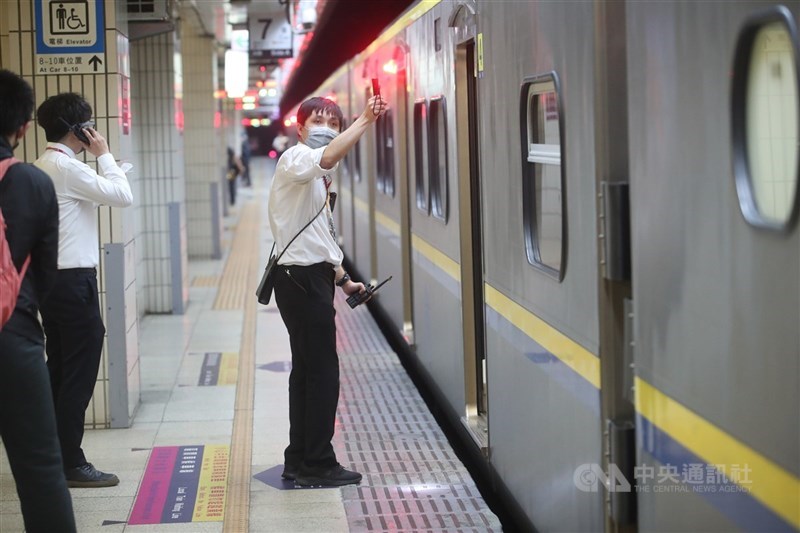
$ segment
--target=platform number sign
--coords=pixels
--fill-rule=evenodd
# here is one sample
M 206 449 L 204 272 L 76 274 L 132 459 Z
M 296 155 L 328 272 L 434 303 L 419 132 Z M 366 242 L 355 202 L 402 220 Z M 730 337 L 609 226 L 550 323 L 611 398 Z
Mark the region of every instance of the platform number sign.
M 293 34 L 291 27 L 283 12 L 257 13 L 250 12 L 249 17 L 250 51 L 250 58 L 258 60 L 288 58 L 293 56 L 293 48 L 292 44 Z
M 36 73 L 42 75 L 105 73 L 105 41 L 104 0 L 35 0 L 36 32 Z

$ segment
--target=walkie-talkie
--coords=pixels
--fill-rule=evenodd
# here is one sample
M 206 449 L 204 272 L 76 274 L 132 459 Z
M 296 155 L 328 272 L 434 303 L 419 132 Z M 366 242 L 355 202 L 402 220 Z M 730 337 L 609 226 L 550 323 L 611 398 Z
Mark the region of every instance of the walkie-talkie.
M 381 287 L 387 282 L 392 279 L 392 275 L 376 286 L 368 285 L 366 287 L 366 292 L 363 293 L 359 292 L 352 295 L 348 297 L 346 301 L 351 308 L 355 308 L 356 307 L 368 299 Z

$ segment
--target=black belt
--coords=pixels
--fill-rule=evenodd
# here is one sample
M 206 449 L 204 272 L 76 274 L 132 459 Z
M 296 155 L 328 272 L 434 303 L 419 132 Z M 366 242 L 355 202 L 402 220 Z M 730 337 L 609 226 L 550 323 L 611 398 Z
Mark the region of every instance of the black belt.
M 319 270 L 326 269 L 332 272 L 334 271 L 334 265 L 330 263 L 326 262 L 322 262 L 309 265 L 284 264 L 277 265 L 286 267 L 307 269 L 314 270 Z
M 76 268 L 59 269 L 59 272 L 70 273 L 96 273 L 97 270 L 96 267 L 79 267 Z

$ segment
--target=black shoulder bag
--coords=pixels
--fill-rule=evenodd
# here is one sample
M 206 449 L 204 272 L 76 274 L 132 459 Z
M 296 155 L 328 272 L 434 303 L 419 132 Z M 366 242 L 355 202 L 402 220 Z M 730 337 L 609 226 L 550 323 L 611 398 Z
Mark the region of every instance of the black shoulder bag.
M 274 273 L 280 259 L 284 254 L 288 248 L 299 236 L 319 215 L 324 209 L 327 201 L 309 222 L 292 238 L 282 252 L 277 257 L 274 252 L 276 244 L 274 242 L 270 253 L 270 257 L 267 264 L 263 275 L 256 291 L 256 295 L 260 304 L 266 305 L 270 302 L 274 286 Z

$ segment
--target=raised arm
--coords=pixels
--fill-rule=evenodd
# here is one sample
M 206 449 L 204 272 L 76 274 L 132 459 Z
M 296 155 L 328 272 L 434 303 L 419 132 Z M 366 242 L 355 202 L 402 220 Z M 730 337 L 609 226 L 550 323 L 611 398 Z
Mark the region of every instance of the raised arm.
M 388 104 L 378 95 L 369 99 L 363 112 L 355 122 L 343 132 L 336 137 L 327 145 L 319 164 L 324 169 L 330 169 L 344 157 L 348 151 L 352 148 L 367 129 L 381 115 L 388 109 Z

